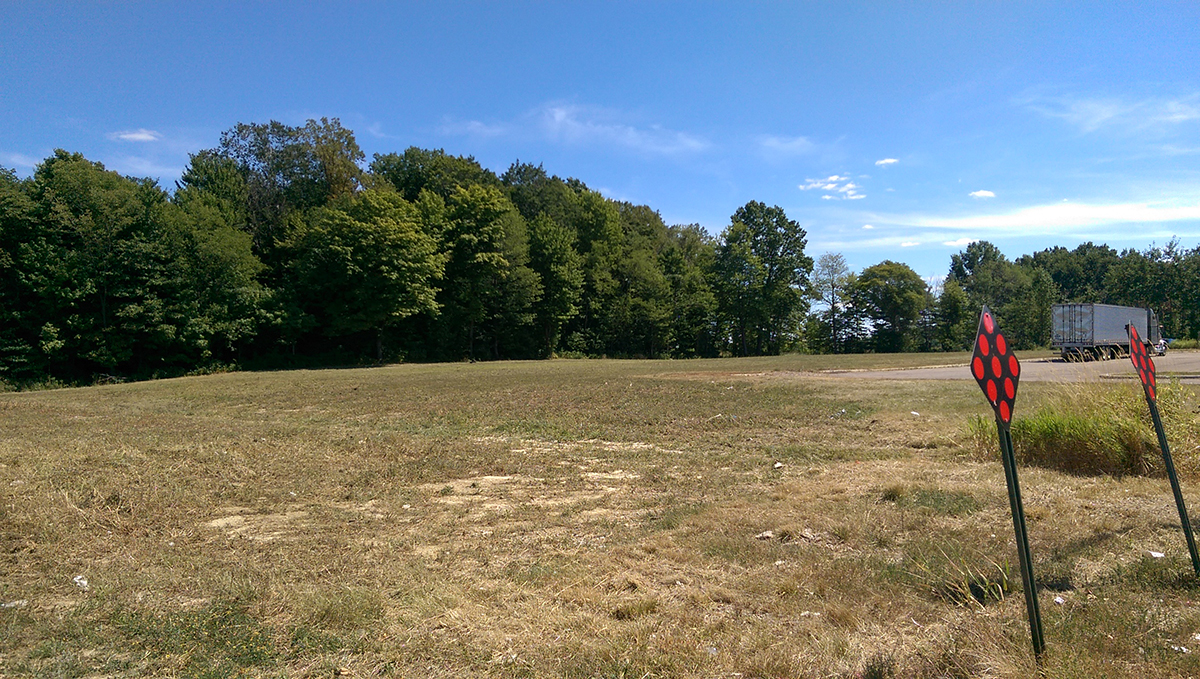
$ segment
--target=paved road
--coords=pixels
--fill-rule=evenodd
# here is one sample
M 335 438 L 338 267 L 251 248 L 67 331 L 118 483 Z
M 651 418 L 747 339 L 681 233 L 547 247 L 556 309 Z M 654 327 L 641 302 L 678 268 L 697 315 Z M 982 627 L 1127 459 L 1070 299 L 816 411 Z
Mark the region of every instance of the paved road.
M 1106 379 L 1135 378 L 1133 364 L 1128 358 L 1080 363 L 1067 362 L 1057 358 L 1028 360 L 1021 363 L 1021 381 L 1052 381 L 1056 382 L 1087 381 Z M 865 379 L 936 380 L 972 380 L 967 364 L 957 366 L 951 366 L 875 371 L 830 371 L 822 373 L 842 377 Z M 1177 351 L 1154 359 L 1159 380 L 1165 379 L 1173 374 L 1185 383 L 1200 384 L 1200 351 Z

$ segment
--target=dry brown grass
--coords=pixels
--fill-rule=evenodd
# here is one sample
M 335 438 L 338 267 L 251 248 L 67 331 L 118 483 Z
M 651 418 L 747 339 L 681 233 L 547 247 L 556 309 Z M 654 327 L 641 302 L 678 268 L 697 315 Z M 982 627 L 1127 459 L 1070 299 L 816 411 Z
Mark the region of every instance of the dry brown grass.
M 1029 676 L 1034 672 L 999 461 L 977 459 L 967 422 L 985 408 L 973 382 L 864 382 L 800 373 L 834 367 L 879 367 L 881 359 L 787 358 L 675 362 L 558 361 L 226 375 L 0 396 L 0 674 L 14 676 L 792 677 Z M 1166 483 L 1161 478 L 1071 475 L 1032 467 L 1021 471 L 1048 642 L 1048 676 L 1183 676 L 1200 674 L 1196 589 Z M 1019 410 L 1054 397 L 1048 385 L 1024 385 Z M 1185 462 L 1184 490 L 1193 508 L 1200 500 L 1195 464 Z

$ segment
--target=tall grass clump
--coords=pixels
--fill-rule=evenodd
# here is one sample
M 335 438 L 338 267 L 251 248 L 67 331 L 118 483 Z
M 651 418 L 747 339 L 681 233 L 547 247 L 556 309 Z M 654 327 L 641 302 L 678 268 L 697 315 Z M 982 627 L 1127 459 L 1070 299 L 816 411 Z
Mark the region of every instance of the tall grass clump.
M 1026 415 L 1014 417 L 1011 427 L 1014 449 L 1018 463 L 1054 469 L 1073 474 L 1143 475 L 1157 473 L 1162 466 L 1157 439 L 1141 388 L 1135 383 L 1108 384 L 1091 382 L 1058 385 Z M 1192 475 L 1200 471 L 1200 433 L 1192 402 L 1192 392 L 1175 381 L 1161 384 L 1157 400 L 1177 466 Z M 980 456 L 992 457 L 996 454 L 996 431 L 992 419 L 976 415 L 968 425 Z

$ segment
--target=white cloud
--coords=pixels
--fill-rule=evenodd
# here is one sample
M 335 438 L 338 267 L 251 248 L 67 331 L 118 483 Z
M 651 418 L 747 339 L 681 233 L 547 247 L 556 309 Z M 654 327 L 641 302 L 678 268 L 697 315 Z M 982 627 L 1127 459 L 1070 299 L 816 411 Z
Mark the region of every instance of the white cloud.
M 861 187 L 849 181 L 849 177 L 835 174 L 823 179 L 805 179 L 806 183 L 798 186 L 799 190 L 817 190 L 825 193 L 822 198 L 828 200 L 836 199 L 855 200 L 866 197 L 858 191 Z
M 760 148 L 771 155 L 803 155 L 813 152 L 816 146 L 812 141 L 803 136 L 795 137 L 763 136 L 758 141 Z
M 995 198 L 995 193 L 991 191 L 987 190 L 979 190 L 968 193 L 971 196 L 977 198 Z
M 897 163 L 899 162 L 898 159 L 892 158 L 885 158 L 875 162 L 875 166 L 885 166 Z
M 160 141 L 163 137 L 159 132 L 142 128 L 126 131 L 114 132 L 107 135 L 110 140 L 117 141 L 142 142 L 153 142 Z
M 900 243 L 900 247 L 910 247 L 917 246 L 921 244 L 920 242 L 912 241 L 906 241 Z
M 869 224 L 864 224 L 861 228 L 865 230 L 871 230 L 875 228 L 873 225 Z
M 950 241 L 944 241 L 942 244 L 946 246 L 955 247 L 965 247 L 977 241 L 979 239 L 964 237 Z

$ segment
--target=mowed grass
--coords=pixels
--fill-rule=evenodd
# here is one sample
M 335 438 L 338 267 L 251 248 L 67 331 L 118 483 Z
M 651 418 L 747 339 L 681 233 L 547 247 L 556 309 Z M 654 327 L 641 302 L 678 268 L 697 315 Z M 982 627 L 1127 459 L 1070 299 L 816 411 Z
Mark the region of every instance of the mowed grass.
M 498 677 L 1024 677 L 1034 673 L 1004 480 L 998 458 L 981 452 L 971 418 L 989 412 L 974 382 L 868 381 L 812 371 L 966 363 L 966 354 L 681 361 L 574 361 L 394 366 L 374 369 L 232 374 L 0 396 L 0 676 Z M 1021 474 L 1048 646 L 1043 665 L 1048 676 L 1170 677 L 1200 675 L 1200 587 L 1193 576 L 1169 487 L 1161 476 L 1107 476 L 1027 466 Z M 1200 506 L 1196 449 L 1174 447 L 1190 508 Z M 1022 384 L 1017 416 L 1062 399 L 1051 384 Z M 1189 387 L 1176 386 L 1173 422 L 1195 423 Z

